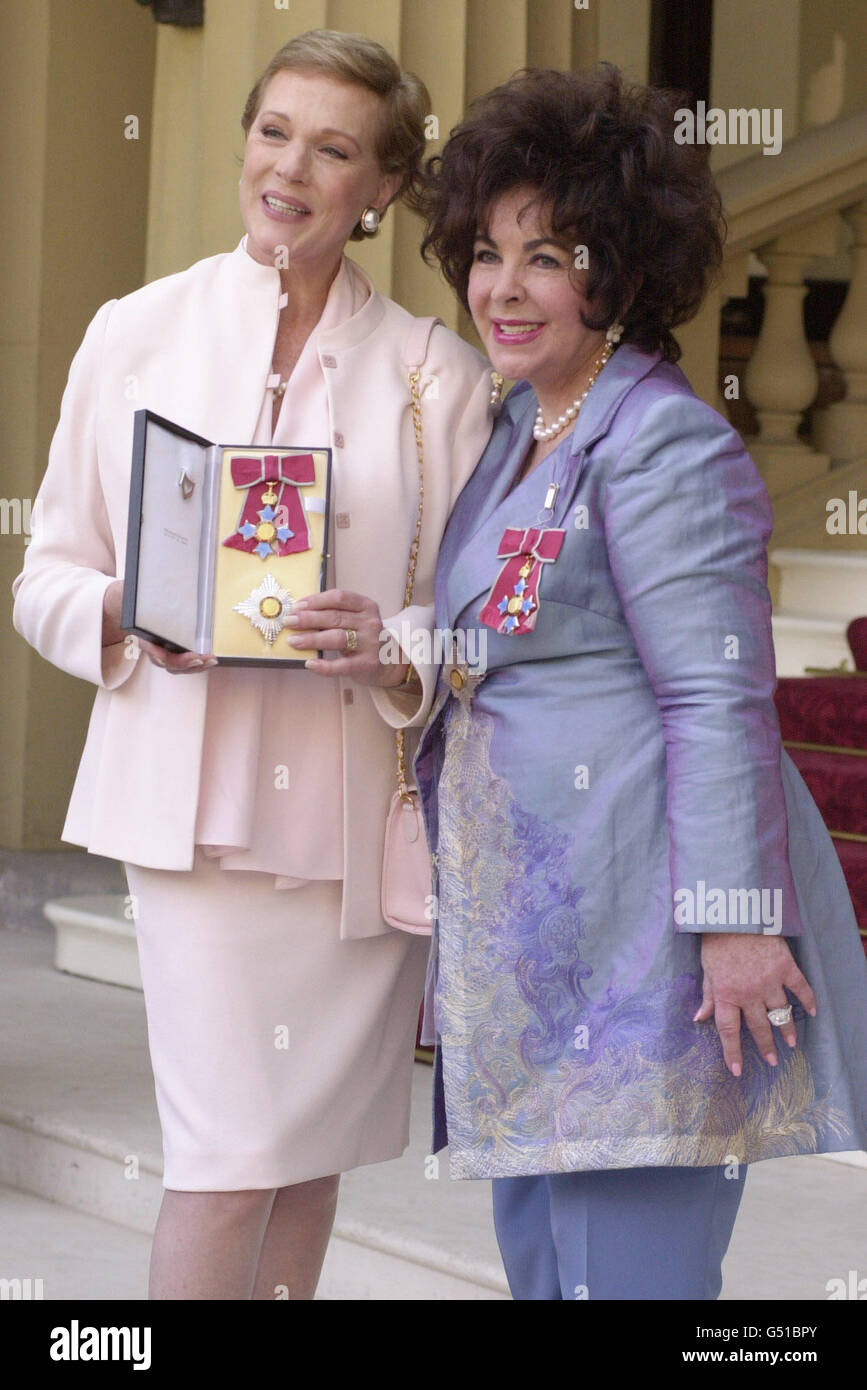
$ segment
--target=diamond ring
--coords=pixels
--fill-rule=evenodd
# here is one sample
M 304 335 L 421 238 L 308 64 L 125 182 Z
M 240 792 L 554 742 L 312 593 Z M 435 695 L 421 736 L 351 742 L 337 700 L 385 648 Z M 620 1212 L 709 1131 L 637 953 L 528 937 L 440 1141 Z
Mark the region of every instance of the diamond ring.
M 773 1026 L 780 1027 L 790 1023 L 792 1019 L 793 1009 L 791 1004 L 786 1006 L 773 1008 L 767 1011 L 767 1016 L 770 1022 Z

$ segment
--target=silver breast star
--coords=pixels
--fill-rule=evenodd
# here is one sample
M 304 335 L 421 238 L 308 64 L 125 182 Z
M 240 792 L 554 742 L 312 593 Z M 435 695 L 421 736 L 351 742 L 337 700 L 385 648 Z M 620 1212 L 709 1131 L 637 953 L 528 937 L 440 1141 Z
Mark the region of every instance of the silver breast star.
M 286 621 L 293 599 L 291 593 L 280 585 L 273 575 L 268 573 L 247 598 L 233 606 L 233 610 L 246 617 L 262 635 L 269 646 L 273 645 L 280 632 L 286 625 Z

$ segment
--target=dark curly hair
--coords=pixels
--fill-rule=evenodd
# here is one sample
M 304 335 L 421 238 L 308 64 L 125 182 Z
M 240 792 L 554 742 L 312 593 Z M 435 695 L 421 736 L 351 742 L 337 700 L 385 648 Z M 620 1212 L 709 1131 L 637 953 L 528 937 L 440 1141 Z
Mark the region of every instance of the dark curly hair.
M 674 143 L 675 110 L 688 104 L 686 96 L 666 90 L 626 84 L 616 67 L 607 63 L 575 73 L 527 68 L 474 103 L 467 117 L 452 132 L 441 154 L 426 161 L 424 187 L 417 204 L 427 221 L 421 252 L 428 263 L 438 260 L 447 279 L 468 309 L 467 289 L 477 231 L 484 230 L 492 203 L 507 191 L 525 184 L 537 190 L 540 207 L 550 212 L 550 231 L 563 244 L 582 244 L 588 247 L 588 278 L 583 294 L 600 307 L 594 317 L 581 313 L 586 328 L 600 331 L 619 319 L 624 323 L 623 339 L 648 352 L 659 348 L 667 361 L 678 361 L 681 350 L 670 329 L 695 315 L 721 261 L 725 227 L 718 190 L 709 171 L 703 146 Z

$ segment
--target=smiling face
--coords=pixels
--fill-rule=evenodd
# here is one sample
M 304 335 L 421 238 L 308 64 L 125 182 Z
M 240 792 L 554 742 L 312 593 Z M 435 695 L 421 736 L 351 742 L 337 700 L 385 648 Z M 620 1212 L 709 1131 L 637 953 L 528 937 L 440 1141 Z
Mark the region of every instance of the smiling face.
M 468 300 L 473 319 L 492 364 L 504 377 L 529 380 L 534 388 L 554 397 L 561 396 L 594 360 L 605 341 L 605 332 L 584 327 L 580 311 L 588 305 L 583 293 L 587 272 L 573 268 L 574 250 L 553 239 L 542 210 L 532 203 L 537 191 L 522 186 L 503 195 L 491 206 L 488 222 L 476 238 L 468 287 Z
M 338 259 L 365 206 L 374 206 L 382 212 L 401 185 L 401 174 L 383 174 L 376 155 L 375 140 L 383 109 L 380 97 L 363 86 L 342 82 L 318 72 L 289 70 L 276 73 L 263 92 L 259 109 L 247 135 L 240 186 L 241 215 L 248 235 L 247 250 L 261 263 L 274 264 L 279 247 L 287 247 L 289 264 L 303 263 L 308 270 L 317 263 L 329 266 Z

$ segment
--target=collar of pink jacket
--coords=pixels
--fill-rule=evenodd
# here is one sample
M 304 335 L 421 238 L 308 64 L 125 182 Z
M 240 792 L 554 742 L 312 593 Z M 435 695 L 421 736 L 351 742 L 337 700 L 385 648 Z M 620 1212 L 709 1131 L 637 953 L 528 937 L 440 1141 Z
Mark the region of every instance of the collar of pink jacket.
M 367 273 L 345 253 L 341 260 L 340 268 L 329 293 L 329 301 L 336 287 L 341 298 L 346 291 L 350 291 L 355 305 L 360 305 L 352 315 L 336 323 L 331 322 L 330 313 L 324 315 L 328 322 L 316 336 L 320 351 L 351 348 L 369 336 L 381 323 L 384 313 L 384 305 Z M 253 258 L 247 250 L 246 233 L 230 256 L 232 267 L 242 281 L 252 289 L 280 294 L 279 272 L 276 267 L 264 264 Z

